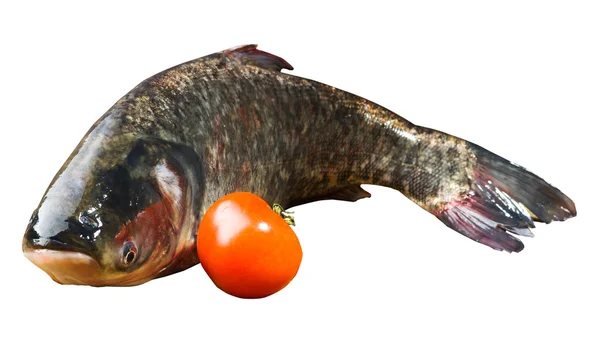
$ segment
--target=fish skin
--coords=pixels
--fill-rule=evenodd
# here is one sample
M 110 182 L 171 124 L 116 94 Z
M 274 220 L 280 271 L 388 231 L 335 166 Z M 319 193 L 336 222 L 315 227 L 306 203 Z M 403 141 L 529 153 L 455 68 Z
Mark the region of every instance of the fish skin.
M 317 200 L 330 198 L 353 201 L 370 195 L 356 187 L 362 183 L 393 187 L 460 233 L 498 250 L 520 251 L 523 243 L 505 230 L 528 236 L 534 218 L 542 221 L 563 220 L 576 215 L 575 206 L 569 198 L 540 178 L 478 146 L 439 131 L 414 125 L 400 116 L 368 100 L 321 83 L 279 72 L 292 66 L 279 57 L 257 50 L 255 44 L 227 50 L 181 64 L 145 80 L 122 98 L 95 123 L 57 174 L 32 217 L 23 241 L 24 251 L 46 248 L 72 250 L 89 254 L 101 264 L 103 279 L 79 284 L 106 285 L 133 285 L 183 270 L 198 263 L 195 247 L 195 233 L 203 214 L 214 201 L 233 191 L 251 191 L 272 204 L 276 202 L 285 208 Z M 124 242 L 137 239 L 133 233 L 115 243 L 115 236 L 123 235 L 125 225 L 128 231 L 144 231 L 155 238 L 138 244 L 140 256 L 132 266 L 124 266 L 121 254 Z M 524 201 L 519 200 L 519 189 L 495 180 L 502 171 L 506 180 L 520 182 L 524 176 L 531 188 L 541 187 L 541 193 L 528 195 Z M 43 205 L 63 207 L 61 201 L 75 197 L 53 186 L 81 186 L 79 196 L 55 217 Z M 167 216 L 158 228 L 140 225 L 149 207 Z M 93 240 L 80 214 L 91 210 L 102 226 L 93 231 Z M 44 231 L 54 232 L 62 219 L 72 221 L 62 237 L 42 236 Z M 106 191 L 114 192 L 122 189 L 123 194 L 103 199 Z

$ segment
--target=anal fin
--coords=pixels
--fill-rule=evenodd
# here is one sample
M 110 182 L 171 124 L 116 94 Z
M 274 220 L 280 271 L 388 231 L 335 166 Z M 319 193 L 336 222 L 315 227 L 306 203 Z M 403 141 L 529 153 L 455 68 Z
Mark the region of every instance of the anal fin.
M 315 195 L 299 198 L 294 199 L 290 202 L 290 206 L 295 206 L 322 200 L 338 200 L 343 201 L 354 202 L 364 198 L 370 198 L 371 194 L 365 190 L 361 188 L 360 184 L 354 184 L 352 185 L 332 188 L 331 190 Z

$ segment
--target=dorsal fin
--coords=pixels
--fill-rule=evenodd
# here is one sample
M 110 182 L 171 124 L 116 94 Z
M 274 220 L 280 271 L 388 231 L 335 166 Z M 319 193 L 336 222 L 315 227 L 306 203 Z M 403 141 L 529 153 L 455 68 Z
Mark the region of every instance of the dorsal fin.
M 236 47 L 223 51 L 224 54 L 237 59 L 243 63 L 243 64 L 255 66 L 270 70 L 280 71 L 283 69 L 293 70 L 293 67 L 285 60 L 279 57 L 257 49 L 257 45 L 253 44 L 251 45 L 247 45 Z

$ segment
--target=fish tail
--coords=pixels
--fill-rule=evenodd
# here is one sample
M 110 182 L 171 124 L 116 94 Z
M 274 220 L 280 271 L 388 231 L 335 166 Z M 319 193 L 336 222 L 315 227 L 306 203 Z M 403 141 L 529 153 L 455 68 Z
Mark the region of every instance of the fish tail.
M 471 188 L 468 194 L 460 199 L 447 203 L 435 215 L 449 227 L 474 240 L 498 250 L 518 252 L 524 248 L 523 244 L 515 235 L 534 236 L 529 229 L 534 227 L 534 221 L 549 223 L 553 221 L 563 221 L 577 215 L 576 208 L 572 200 L 559 190 L 529 171 L 475 144 L 469 145 L 476 158 L 476 165 L 471 178 Z

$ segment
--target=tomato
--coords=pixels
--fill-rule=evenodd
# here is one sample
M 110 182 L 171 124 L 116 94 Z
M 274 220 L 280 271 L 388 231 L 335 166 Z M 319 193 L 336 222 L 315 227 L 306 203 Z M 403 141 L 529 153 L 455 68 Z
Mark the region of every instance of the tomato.
M 297 274 L 302 258 L 302 249 L 295 233 L 285 220 L 278 214 L 261 198 L 251 193 L 237 192 L 224 196 L 209 207 L 200 224 L 197 239 L 197 249 L 200 263 L 216 286 L 227 293 L 240 298 L 262 298 L 277 292 L 285 287 Z

